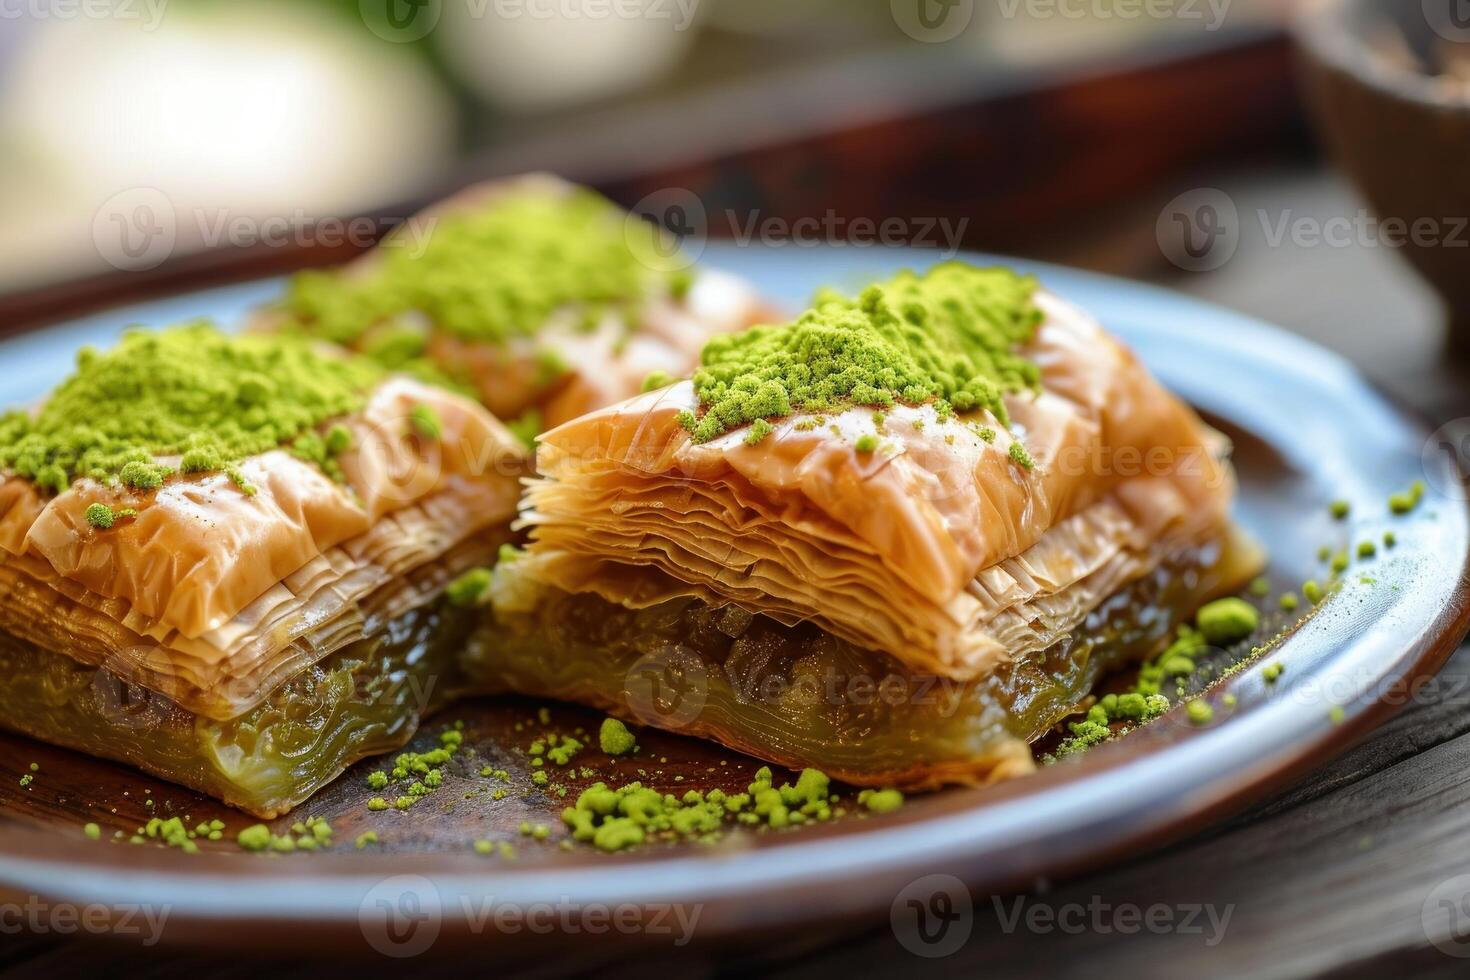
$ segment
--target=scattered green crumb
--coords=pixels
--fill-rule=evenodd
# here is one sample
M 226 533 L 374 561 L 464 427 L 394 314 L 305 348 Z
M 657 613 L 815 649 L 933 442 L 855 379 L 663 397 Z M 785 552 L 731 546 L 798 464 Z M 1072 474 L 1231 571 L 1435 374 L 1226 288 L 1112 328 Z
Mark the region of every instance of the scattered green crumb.
M 1296 610 L 1299 605 L 1299 600 L 1296 594 L 1292 592 L 1286 592 L 1281 595 L 1278 600 L 1279 607 L 1284 611 L 1290 612 Z
M 406 792 L 392 800 L 391 807 L 405 811 L 435 791 L 443 782 L 442 766 L 457 754 L 463 742 L 463 722 L 457 722 L 450 728 L 439 734 L 439 747 L 422 753 L 410 751 L 395 756 L 393 768 L 386 773 L 386 781 L 379 787 L 371 774 L 369 778 L 372 788 L 379 789 L 391 784 L 405 785 Z M 369 803 L 369 809 L 388 809 L 389 803 L 385 798 L 375 797 Z
M 388 773 L 378 770 L 370 773 L 367 779 L 368 786 L 373 789 L 384 789 L 388 784 Z
M 492 581 L 492 572 L 490 568 L 480 567 L 469 570 L 449 584 L 445 590 L 446 599 L 454 608 L 469 608 L 480 605 L 489 593 Z
M 1324 593 L 1320 585 L 1314 580 L 1309 580 L 1303 583 L 1302 590 L 1303 595 L 1313 606 L 1320 604 L 1324 597 Z
M 361 850 L 370 845 L 375 845 L 379 843 L 379 837 L 375 831 L 367 831 L 357 836 L 354 842 L 354 846 L 357 850 Z
M 718 789 L 705 793 L 690 789 L 682 797 L 661 793 L 636 781 L 614 789 L 599 781 L 581 793 L 575 804 L 563 810 L 563 821 L 570 829 L 572 838 L 608 852 L 644 844 L 649 839 L 688 840 L 714 840 L 728 819 L 747 825 L 761 825 L 777 829 L 816 820 L 831 819 L 830 782 L 826 775 L 814 769 L 803 770 L 794 784 L 774 785 L 770 767 L 761 767 L 744 793 L 727 794 Z
M 1317 559 L 1321 562 L 1326 562 L 1330 559 L 1332 552 L 1329 546 L 1324 545 L 1319 548 L 1317 552 Z
M 875 434 L 866 433 L 858 437 L 855 444 L 855 448 L 857 452 L 866 454 L 874 452 L 878 447 L 878 440 Z
M 1382 538 L 1384 547 L 1390 549 L 1396 546 L 1397 542 L 1396 536 L 1393 531 L 1386 531 Z
M 269 828 L 261 823 L 241 830 L 237 835 L 236 841 L 240 848 L 249 851 L 260 852 L 265 850 L 271 845 L 272 835 Z
M 1346 715 L 1344 707 L 1340 705 L 1334 705 L 1329 709 L 1328 716 L 1332 724 L 1339 724 L 1345 719 Z
M 1192 724 L 1199 725 L 1208 724 L 1213 718 L 1213 708 L 1206 702 L 1198 698 L 1187 703 L 1186 712 L 1188 719 Z
M 413 432 L 425 440 L 436 441 L 442 438 L 443 430 L 443 423 L 438 414 L 432 406 L 421 403 L 414 406 L 410 412 L 409 419 Z
M 603 720 L 599 733 L 599 744 L 602 751 L 606 754 L 616 756 L 623 755 L 633 752 L 636 747 L 636 738 L 623 722 L 615 718 L 609 717 Z
M 1273 685 L 1285 669 L 1284 665 L 1278 661 L 1274 661 L 1265 665 L 1262 675 L 1265 682 Z
M 1423 480 L 1415 480 L 1407 491 L 1403 491 L 1392 494 L 1389 499 L 1389 508 L 1391 513 L 1401 516 L 1412 512 L 1422 500 L 1426 488 Z
M 491 855 L 494 851 L 494 843 L 488 840 L 476 840 L 473 844 L 474 853 L 484 856 Z
M 387 810 L 390 806 L 384 797 L 374 797 L 368 800 L 367 807 L 369 811 L 378 812 Z
M 1339 499 L 1332 501 L 1329 505 L 1329 512 L 1335 520 L 1342 520 L 1349 516 L 1351 508 L 1350 503 L 1345 500 Z
M 101 836 L 101 830 L 98 824 L 90 822 L 84 825 L 83 831 L 85 836 L 91 840 L 99 840 Z
M 1253 597 L 1259 598 L 1263 598 L 1270 594 L 1270 581 L 1264 577 L 1256 577 L 1250 584 L 1248 590 Z
M 1234 707 L 1237 702 L 1236 696 L 1232 693 L 1227 693 L 1222 698 L 1222 703 L 1228 707 Z
M 1031 455 L 1019 441 L 1011 442 L 1008 452 L 1008 455 L 1011 460 L 1023 469 L 1028 470 L 1032 470 L 1035 464 Z
M 582 742 L 569 736 L 563 736 L 558 743 L 550 748 L 547 752 L 547 758 L 558 766 L 567 766 L 584 746 Z
M 34 776 L 28 773 L 21 776 L 18 784 L 22 787 L 29 787 L 34 780 Z
M 898 809 L 904 804 L 904 796 L 898 789 L 886 788 L 879 790 L 866 789 L 860 792 L 857 801 L 873 813 L 889 813 Z
M 1359 543 L 1357 547 L 1357 556 L 1361 559 L 1371 558 L 1375 556 L 1377 550 L 1373 541 L 1366 540 Z
M 114 526 L 116 518 L 111 508 L 104 504 L 98 503 L 93 503 L 86 508 L 84 516 L 88 524 L 99 530 L 106 530 Z
M 1347 570 L 1350 564 L 1350 558 L 1348 552 L 1344 549 L 1334 554 L 1330 564 L 1330 568 L 1333 574 L 1341 574 Z
M 1244 639 L 1252 634 L 1259 627 L 1260 621 L 1259 611 L 1240 598 L 1230 597 L 1210 602 L 1198 611 L 1196 618 L 1196 626 L 1209 644 L 1216 646 L 1226 646 Z

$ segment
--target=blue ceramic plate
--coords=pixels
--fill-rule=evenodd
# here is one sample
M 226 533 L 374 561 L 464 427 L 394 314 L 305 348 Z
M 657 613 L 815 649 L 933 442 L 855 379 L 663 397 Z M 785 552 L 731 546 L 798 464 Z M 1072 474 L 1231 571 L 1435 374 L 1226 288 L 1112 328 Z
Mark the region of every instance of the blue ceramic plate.
M 50 795 L 14 790 L 20 757 L 0 765 L 0 896 L 171 908 L 165 939 L 223 945 L 371 948 L 403 953 L 461 946 L 512 953 L 608 939 L 594 930 L 498 930 L 483 916 L 487 905 L 523 909 L 536 902 L 584 909 L 614 906 L 697 908 L 700 938 L 794 929 L 820 921 L 880 915 L 920 891 L 925 901 L 955 875 L 979 891 L 998 889 L 1122 857 L 1206 826 L 1327 760 L 1406 701 L 1411 685 L 1435 672 L 1466 632 L 1469 536 L 1463 479 L 1450 454 L 1420 422 L 1387 403 L 1341 358 L 1269 325 L 1153 287 L 1052 267 L 1032 266 L 1046 286 L 1092 312 L 1136 349 L 1153 370 L 1234 439 L 1241 486 L 1239 520 L 1272 551 L 1271 577 L 1283 588 L 1321 574 L 1317 548 L 1395 532 L 1399 546 L 1349 575 L 1343 589 L 1270 656 L 1286 668 L 1276 684 L 1265 684 L 1259 663 L 1230 676 L 1209 693 L 1215 720 L 1202 728 L 1168 718 L 1071 762 L 1001 786 L 916 797 L 895 815 L 760 836 L 747 848 L 657 848 L 622 856 L 553 853 L 512 863 L 487 861 L 424 830 L 426 847 L 411 853 L 332 853 L 265 860 L 224 847 L 199 854 L 85 841 L 78 824 L 110 803 L 88 796 L 116 782 L 99 776 Z M 200 292 L 93 316 L 0 344 L 0 403 L 28 402 L 63 376 L 81 344 L 105 344 L 128 324 L 160 325 L 202 316 L 233 324 L 281 287 L 273 280 Z M 710 245 L 702 261 L 747 277 L 776 301 L 797 307 L 821 284 L 854 288 L 902 267 L 931 264 L 931 253 L 845 248 L 747 249 Z M 1408 517 L 1390 518 L 1385 500 L 1417 478 L 1431 488 L 1423 505 Z M 1340 497 L 1355 503 L 1347 523 L 1331 521 L 1325 504 Z M 50 751 L 27 742 L 4 755 Z M 414 810 L 414 823 L 431 825 L 436 817 Z M 645 929 L 633 941 L 669 941 Z M 164 795 L 157 780 L 128 776 Z M 658 751 L 682 752 L 672 736 Z M 330 787 L 321 806 L 335 808 Z

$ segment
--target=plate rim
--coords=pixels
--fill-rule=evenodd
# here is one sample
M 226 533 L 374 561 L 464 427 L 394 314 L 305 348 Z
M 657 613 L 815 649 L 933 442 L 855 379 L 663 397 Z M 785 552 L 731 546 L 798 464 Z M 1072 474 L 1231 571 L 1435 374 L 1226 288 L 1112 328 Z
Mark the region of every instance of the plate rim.
M 1161 750 L 1135 735 L 1089 753 L 1086 765 L 1050 767 L 1020 781 L 927 797 L 880 821 L 807 828 L 797 835 L 763 835 L 743 849 L 648 851 L 625 855 L 558 855 L 557 861 L 522 868 L 487 867 L 475 855 L 313 855 L 309 868 L 238 854 L 183 855 L 134 847 L 91 853 L 63 834 L 22 826 L 0 826 L 0 901 L 25 896 L 100 905 L 153 902 L 174 907 L 169 943 L 229 944 L 247 926 L 253 942 L 288 948 L 361 944 L 362 897 L 385 880 L 410 876 L 429 882 L 444 900 L 484 895 L 512 904 L 552 901 L 575 894 L 581 904 L 699 904 L 701 941 L 802 923 L 833 922 L 880 912 L 905 883 L 928 874 L 952 874 L 983 893 L 1027 885 L 1039 868 L 1048 875 L 1073 874 L 1129 854 L 1143 854 L 1250 805 L 1335 757 L 1402 707 L 1380 697 L 1353 700 L 1340 724 L 1319 717 L 1249 765 L 1194 778 L 1141 819 L 1137 801 L 1127 805 L 1135 817 L 1124 821 L 1118 808 L 1093 816 L 1091 832 L 1106 834 L 1106 843 L 1086 842 L 1040 858 L 1023 846 L 1006 866 L 985 866 L 996 854 L 982 824 L 1002 813 L 1012 820 L 1039 798 L 1064 807 L 1079 801 L 1103 774 L 1132 774 L 1164 752 L 1185 751 L 1194 736 Z M 1162 307 L 1226 320 L 1371 393 L 1376 411 L 1423 436 L 1433 423 L 1382 393 L 1341 355 L 1269 323 L 1159 286 L 1024 260 L 962 252 L 967 261 L 1012 265 L 1051 278 L 1149 299 Z M 1444 607 L 1418 630 L 1377 679 L 1411 683 L 1437 672 L 1470 628 L 1470 555 L 1463 555 Z M 132 315 L 133 311 L 270 284 L 275 276 L 104 311 L 22 336 Z M 438 941 L 447 948 L 486 940 L 472 921 L 444 901 Z M 1460 529 L 1470 528 L 1470 501 L 1444 497 L 1445 509 L 1457 512 Z M 711 243 L 708 264 L 721 268 L 737 247 Z M 906 261 L 931 262 L 939 256 L 897 248 Z M 769 865 L 779 851 L 781 889 L 773 889 Z M 1458 476 L 1459 462 L 1441 451 L 1437 461 Z M 851 857 L 856 839 L 866 844 L 860 864 Z M 307 894 L 281 894 L 287 884 Z M 739 859 L 754 853 L 767 861 Z

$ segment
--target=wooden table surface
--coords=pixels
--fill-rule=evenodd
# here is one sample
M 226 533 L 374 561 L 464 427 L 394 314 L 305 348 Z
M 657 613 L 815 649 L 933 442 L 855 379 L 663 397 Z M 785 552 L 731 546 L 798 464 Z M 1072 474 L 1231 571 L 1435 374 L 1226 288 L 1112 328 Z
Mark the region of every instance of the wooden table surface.
M 1038 882 L 1025 895 L 975 896 L 971 936 L 959 951 L 942 959 L 921 959 L 902 947 L 885 921 L 854 934 L 803 934 L 730 949 L 689 948 L 651 960 L 576 959 L 531 964 L 531 974 L 549 976 L 595 969 L 604 977 L 642 975 L 651 969 L 679 969 L 680 975 L 897 976 L 924 971 L 975 976 L 1252 976 L 1461 974 L 1470 963 L 1470 944 L 1456 945 L 1453 934 L 1470 936 L 1470 647 L 1453 657 L 1436 684 L 1415 695 L 1395 719 L 1311 778 L 1262 806 L 1167 849 L 1066 882 Z M 1206 275 L 1163 279 L 1169 285 L 1272 320 L 1350 355 L 1388 392 L 1439 422 L 1470 414 L 1469 371 L 1441 356 L 1436 304 L 1389 249 L 1371 247 L 1296 249 L 1261 241 L 1259 229 L 1243 235 L 1239 254 L 1223 269 Z M 282 978 L 389 970 L 399 977 L 485 973 L 495 962 L 275 963 L 168 954 L 122 946 L 4 934 L 0 939 L 0 969 L 17 976 L 132 970 L 163 976 L 271 975 Z M 1313 172 L 1275 171 L 1205 181 L 1228 191 L 1250 223 L 1259 216 L 1352 214 L 1359 204 L 1340 183 Z M 1156 906 L 1176 928 L 1139 928 Z

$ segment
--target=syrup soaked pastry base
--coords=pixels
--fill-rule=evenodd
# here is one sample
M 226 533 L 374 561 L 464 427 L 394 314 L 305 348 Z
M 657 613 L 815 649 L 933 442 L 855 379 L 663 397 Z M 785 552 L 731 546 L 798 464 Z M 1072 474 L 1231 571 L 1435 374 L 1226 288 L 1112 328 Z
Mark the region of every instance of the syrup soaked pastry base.
M 408 742 L 423 718 L 464 691 L 457 660 L 478 620 L 476 610 L 456 608 L 437 595 L 432 600 L 387 618 L 368 611 L 361 636 L 287 680 L 240 716 L 222 720 L 193 712 L 172 699 L 100 667 L 56 655 L 0 632 L 0 727 L 97 757 L 127 763 L 156 776 L 205 793 L 264 819 L 280 815 L 300 804 L 359 759 L 396 749 Z M 494 540 L 455 556 L 447 566 L 460 571 L 494 551 Z M 388 596 L 380 596 L 368 605 L 392 606 Z M 419 570 L 419 576 L 444 569 Z
M 1256 559 L 1248 542 L 1184 550 L 1097 606 L 1068 635 L 1041 652 L 968 682 L 916 671 L 893 657 L 864 649 L 808 623 L 789 626 L 736 607 L 681 597 L 635 611 L 588 593 L 571 594 L 514 574 L 515 563 L 498 573 L 497 587 L 516 592 L 509 604 L 526 611 L 497 611 L 493 624 L 476 634 L 464 661 L 467 683 L 478 692 L 507 692 L 579 702 L 633 721 L 715 741 L 788 768 L 814 767 L 852 784 L 926 790 L 948 784 L 982 784 L 1025 774 L 1036 766 L 1029 745 L 1078 708 L 1104 674 L 1155 655 L 1199 604 L 1238 587 Z

